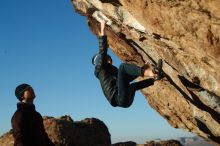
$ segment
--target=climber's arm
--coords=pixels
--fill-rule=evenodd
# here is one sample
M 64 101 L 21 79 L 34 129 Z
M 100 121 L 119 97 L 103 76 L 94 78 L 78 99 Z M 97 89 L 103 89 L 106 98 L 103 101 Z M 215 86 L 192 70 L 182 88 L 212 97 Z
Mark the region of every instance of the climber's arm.
M 104 21 L 99 23 L 101 23 L 101 29 L 100 33 L 98 37 L 99 47 L 99 57 L 98 57 L 95 69 L 95 74 L 97 78 L 98 76 L 101 68 L 102 68 L 108 63 L 107 60 L 107 52 L 108 48 L 107 37 L 104 33 L 105 23 Z
M 105 27 L 105 23 L 107 22 L 104 21 L 102 22 L 101 23 L 101 27 L 100 34 L 98 38 L 99 44 L 99 53 L 105 56 L 106 55 L 107 55 L 108 46 L 107 37 L 104 32 Z
M 108 36 L 103 35 L 105 36 L 100 36 L 98 37 L 99 45 L 99 53 L 103 55 L 107 55 L 108 48 L 107 37 Z

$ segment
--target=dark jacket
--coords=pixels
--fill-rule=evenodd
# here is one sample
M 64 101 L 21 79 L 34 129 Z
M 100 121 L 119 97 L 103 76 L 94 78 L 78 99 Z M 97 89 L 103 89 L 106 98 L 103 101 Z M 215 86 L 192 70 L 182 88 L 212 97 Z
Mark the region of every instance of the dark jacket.
M 11 120 L 12 127 L 14 139 L 14 146 L 54 146 L 54 145 L 48 137 L 47 133 L 45 131 L 43 123 L 43 119 L 41 115 L 37 112 L 36 113 L 35 107 L 33 104 L 19 103 L 17 105 L 17 110 L 14 114 Z
M 99 80 L 104 94 L 107 99 L 112 106 L 116 106 L 115 99 L 115 95 L 116 97 L 118 93 L 117 80 L 117 75 L 118 71 L 116 67 L 115 67 L 110 64 L 108 64 L 105 68 L 101 68 L 97 77 L 98 77 Z
M 105 96 L 112 106 L 116 106 L 115 100 L 115 96 L 117 96 L 118 92 L 117 81 L 118 71 L 117 67 L 114 66 L 108 63 L 107 62 L 106 57 L 107 59 L 107 48 L 108 50 L 107 38 L 106 36 L 102 36 L 98 38 L 99 40 L 99 53 L 101 56 L 101 58 L 95 68 L 95 74 L 98 79 L 99 79 L 103 92 Z

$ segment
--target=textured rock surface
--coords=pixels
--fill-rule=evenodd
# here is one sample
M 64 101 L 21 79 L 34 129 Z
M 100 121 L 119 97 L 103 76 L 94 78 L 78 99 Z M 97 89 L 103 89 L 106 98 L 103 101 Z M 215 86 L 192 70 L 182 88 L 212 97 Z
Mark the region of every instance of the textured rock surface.
M 134 146 L 138 145 L 134 142 L 130 141 L 126 142 L 121 142 L 113 144 L 111 145 L 114 146 Z
M 101 121 L 97 119 L 93 118 L 87 118 L 81 121 L 75 122 L 70 118 L 70 117 L 66 116 L 58 119 L 54 118 L 45 118 L 44 121 L 45 128 L 48 134 L 51 139 L 56 145 L 57 146 L 86 146 L 90 145 L 99 146 L 109 146 L 111 143 L 110 133 L 109 133 L 108 129 L 105 124 Z
M 166 77 L 162 80 L 155 83 L 152 87 L 142 90 L 142 92 L 152 107 L 156 110 L 168 121 L 170 125 L 176 128 L 180 128 L 198 135 L 206 139 L 214 142 L 220 144 L 220 64 L 220 1 L 218 0 L 161 0 L 72 0 L 76 12 L 87 17 L 89 27 L 93 33 L 97 35 L 99 30 L 99 24 L 95 15 L 98 11 L 106 16 L 111 20 L 106 30 L 110 47 L 113 51 L 122 61 L 135 64 L 142 66 L 147 61 L 155 62 L 161 57 L 164 61 L 164 65 L 163 69 Z M 199 91 L 194 83 L 200 84 L 201 88 Z
M 6 133 L 0 137 L 0 146 L 14 146 L 14 140 L 12 135 L 12 131 L 10 129 L 10 131 Z
M 141 145 L 137 145 L 140 146 L 183 146 L 179 141 L 173 140 L 170 140 L 166 141 L 162 141 L 158 142 L 152 141 L 145 143 L 147 144 Z
M 103 122 L 97 119 L 93 118 L 88 118 L 81 121 L 73 122 L 73 121 L 70 116 L 65 116 L 60 118 L 44 117 L 44 123 L 46 131 L 47 132 L 50 139 L 54 142 L 56 146 L 110 146 L 111 144 L 111 139 L 110 134 L 107 127 L 106 126 Z M 14 142 L 11 130 L 10 132 L 7 133 L 0 137 L 0 146 L 13 146 Z
M 161 142 L 151 141 L 145 143 L 147 144 L 137 144 L 134 142 L 125 142 L 113 144 L 112 146 L 183 146 L 179 141 L 173 140 L 170 140 L 166 141 L 159 141 Z

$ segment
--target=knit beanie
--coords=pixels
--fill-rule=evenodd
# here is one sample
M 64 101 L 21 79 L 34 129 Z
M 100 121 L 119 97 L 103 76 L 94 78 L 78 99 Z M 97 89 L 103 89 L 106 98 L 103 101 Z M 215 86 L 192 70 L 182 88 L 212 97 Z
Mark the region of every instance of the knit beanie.
M 16 87 L 15 91 L 15 95 L 19 101 L 21 101 L 21 97 L 22 97 L 25 91 L 28 87 L 32 87 L 30 85 L 23 83 L 25 84 L 21 84 Z

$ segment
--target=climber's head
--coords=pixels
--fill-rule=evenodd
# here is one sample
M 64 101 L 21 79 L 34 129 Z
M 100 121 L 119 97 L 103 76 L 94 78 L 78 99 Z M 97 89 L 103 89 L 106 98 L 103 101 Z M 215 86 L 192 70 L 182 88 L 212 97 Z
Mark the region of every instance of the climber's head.
M 92 63 L 93 65 L 97 65 L 99 60 L 101 59 L 101 55 L 99 53 L 95 54 L 92 58 Z M 108 63 L 111 64 L 112 64 L 112 60 L 111 56 L 107 54 L 107 58 L 106 58 Z
M 35 98 L 35 93 L 33 89 L 29 84 L 24 83 L 19 85 L 18 85 L 15 90 L 15 94 L 18 100 L 22 102 L 30 102 L 32 103 Z

